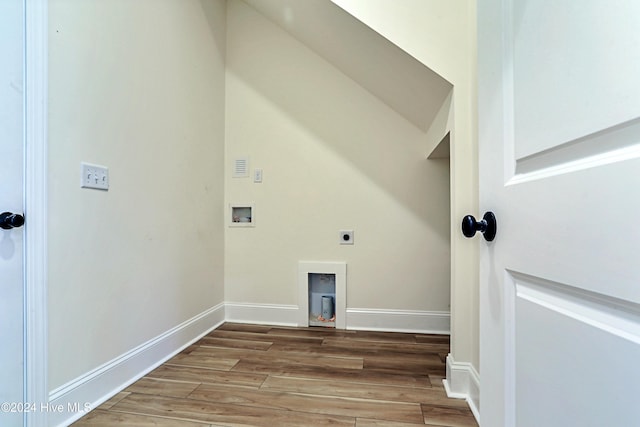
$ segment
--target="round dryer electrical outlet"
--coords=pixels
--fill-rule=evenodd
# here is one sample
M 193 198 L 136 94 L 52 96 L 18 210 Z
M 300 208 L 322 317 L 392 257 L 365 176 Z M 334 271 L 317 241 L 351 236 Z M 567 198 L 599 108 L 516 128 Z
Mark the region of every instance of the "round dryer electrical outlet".
M 340 244 L 343 245 L 353 245 L 354 243 L 354 231 L 352 230 L 341 230 L 340 233 Z

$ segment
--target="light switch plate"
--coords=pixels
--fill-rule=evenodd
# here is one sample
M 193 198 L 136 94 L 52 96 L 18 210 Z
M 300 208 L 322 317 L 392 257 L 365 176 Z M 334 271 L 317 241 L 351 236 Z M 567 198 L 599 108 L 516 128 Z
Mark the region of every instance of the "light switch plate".
M 254 172 L 254 183 L 262 183 L 263 177 L 263 170 L 261 169 L 255 169 Z
M 109 190 L 109 178 L 108 167 L 97 165 L 81 162 L 81 188 L 89 188 L 103 190 Z

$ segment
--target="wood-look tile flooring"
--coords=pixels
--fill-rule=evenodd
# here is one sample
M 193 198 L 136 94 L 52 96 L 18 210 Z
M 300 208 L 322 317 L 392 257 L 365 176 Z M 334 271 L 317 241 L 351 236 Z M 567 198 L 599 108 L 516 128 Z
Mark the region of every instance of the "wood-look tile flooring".
M 449 351 L 449 336 L 335 330 L 327 328 L 291 328 L 226 323 L 79 420 L 74 426 L 167 426 L 186 427 L 209 426 L 260 426 L 279 427 L 294 426 L 407 427 L 419 425 L 440 426 L 478 426 L 465 400 L 447 399 L 442 383 L 445 373 L 445 358 Z

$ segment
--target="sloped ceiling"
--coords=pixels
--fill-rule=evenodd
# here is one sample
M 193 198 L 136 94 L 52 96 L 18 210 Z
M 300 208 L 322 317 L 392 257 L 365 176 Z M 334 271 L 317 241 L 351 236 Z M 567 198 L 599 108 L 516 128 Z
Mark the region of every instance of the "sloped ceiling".
M 335 66 L 416 126 L 426 132 L 452 88 L 451 84 L 439 75 L 376 32 L 356 19 L 329 0 L 243 0 Z

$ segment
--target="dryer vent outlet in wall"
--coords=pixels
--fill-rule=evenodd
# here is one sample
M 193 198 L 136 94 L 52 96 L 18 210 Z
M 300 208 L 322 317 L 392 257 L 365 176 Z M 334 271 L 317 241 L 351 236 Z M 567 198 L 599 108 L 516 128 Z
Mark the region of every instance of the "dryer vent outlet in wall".
M 339 329 L 346 329 L 346 263 L 326 261 L 322 262 L 300 261 L 298 267 L 298 326 L 305 327 L 313 326 L 332 327 Z
M 309 310 L 309 326 L 335 327 L 335 318 L 334 302 L 336 298 L 336 275 L 332 273 L 308 273 L 308 296 L 309 300 L 308 304 Z

